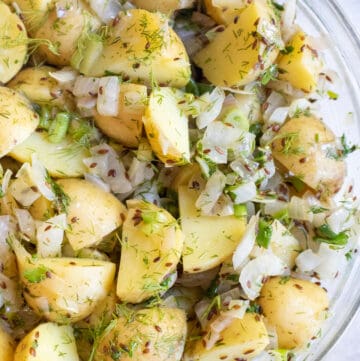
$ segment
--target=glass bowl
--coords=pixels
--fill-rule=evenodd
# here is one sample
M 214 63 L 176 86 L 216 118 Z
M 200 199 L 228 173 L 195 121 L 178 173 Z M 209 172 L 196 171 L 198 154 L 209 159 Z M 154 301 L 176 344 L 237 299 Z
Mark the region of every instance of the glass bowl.
M 345 133 L 348 140 L 352 143 L 359 144 L 360 140 L 360 38 L 349 22 L 336 0 L 317 1 L 311 0 L 298 0 L 298 8 L 297 23 L 312 35 L 325 37 L 330 46 L 324 51 L 327 67 L 336 70 L 341 80 L 340 85 L 335 89 L 339 96 L 338 101 L 330 100 L 326 101 L 321 111 L 325 121 L 333 130 L 339 136 Z M 360 257 L 354 257 L 343 274 L 334 281 L 335 285 L 331 294 L 332 302 L 330 310 L 332 316 L 327 321 L 323 329 L 321 338 L 312 344 L 305 354 L 300 356 L 299 360 L 316 361 L 325 361 L 332 348 L 350 323 L 356 312 L 360 307 Z M 346 186 L 352 181 L 354 185 L 355 195 L 360 196 L 360 157 L 359 152 L 355 152 L 347 159 L 348 167 L 348 182 Z

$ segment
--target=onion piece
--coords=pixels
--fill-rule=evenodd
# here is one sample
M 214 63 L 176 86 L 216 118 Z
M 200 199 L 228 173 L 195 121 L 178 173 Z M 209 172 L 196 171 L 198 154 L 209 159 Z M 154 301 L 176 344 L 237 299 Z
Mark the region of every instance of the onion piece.
M 27 236 L 32 240 L 35 238 L 35 223 L 33 218 L 28 210 L 24 209 L 15 208 L 14 211 L 20 230 L 23 234 Z
M 9 169 L 7 169 L 2 179 L 2 183 L 1 186 L 3 194 L 6 194 L 11 178 L 13 174 L 13 172 Z
M 37 247 L 37 254 L 41 257 L 57 257 L 61 256 L 61 248 L 63 240 L 64 232 L 67 225 L 66 214 L 64 213 L 51 218 L 44 222 L 38 221 L 36 229 Z
M 100 188 L 106 192 L 108 192 L 108 194 L 111 190 L 109 185 L 104 182 L 101 178 L 96 175 L 87 173 L 85 173 L 84 176 L 85 180 L 86 180 L 92 183 Z
M 95 96 L 98 94 L 99 86 L 99 82 L 100 82 L 99 78 L 92 77 L 78 76 L 76 79 L 72 93 L 77 97 L 80 97 Z
M 208 92 L 202 95 L 198 99 L 201 105 L 202 103 L 201 111 L 196 120 L 197 127 L 200 129 L 203 129 L 216 119 L 219 115 L 221 111 L 223 103 L 225 99 L 225 93 L 221 88 L 217 87 L 210 93 Z
M 257 193 L 257 186 L 256 188 L 255 182 L 247 182 L 231 188 L 230 194 L 235 204 L 240 204 L 245 203 L 249 201 L 251 201 L 256 197 Z
M 46 179 L 47 177 L 47 173 L 46 169 L 43 165 L 38 159 L 36 153 L 33 153 L 31 157 L 32 161 L 31 174 L 32 178 L 40 193 L 47 199 L 51 201 L 53 201 L 56 197 L 49 184 Z
M 313 272 L 315 268 L 319 266 L 321 262 L 321 258 L 315 253 L 310 249 L 307 249 L 299 254 L 296 259 L 295 262 L 297 267 L 299 271 L 304 273 Z
M 238 271 L 251 252 L 255 244 L 256 237 L 259 218 L 259 214 L 251 217 L 242 238 L 233 255 L 232 261 L 234 270 Z
M 247 263 L 241 271 L 239 280 L 242 287 L 245 293 L 250 300 L 256 299 L 259 295 L 263 284 L 263 280 L 267 277 L 281 275 L 285 274 L 288 270 L 287 266 L 281 259 L 276 256 L 272 254 L 265 254 L 254 259 Z
M 329 226 L 333 232 L 337 234 L 343 231 L 352 227 L 354 223 L 354 219 L 351 215 L 352 210 L 347 210 L 342 206 L 332 212 L 327 218 L 326 216 L 326 222 Z
M 120 85 L 118 77 L 113 76 L 106 77 L 100 78 L 99 83 L 99 89 L 97 103 L 97 110 L 100 115 L 107 116 L 117 116 L 118 114 L 119 99 Z
M 294 196 L 293 196 L 290 201 L 288 208 L 288 211 L 289 217 L 294 219 L 312 222 L 313 218 L 313 214 L 308 203 L 305 199 Z
M 285 42 L 288 42 L 294 34 L 296 30 L 296 27 L 294 26 L 296 17 L 297 7 L 296 0 L 287 0 L 284 5 L 284 10 L 281 15 L 281 23 L 282 35 Z
M 64 67 L 63 69 L 53 72 L 49 72 L 49 74 L 53 79 L 57 80 L 60 84 L 64 84 L 74 82 L 78 75 L 78 72 L 73 69 L 74 68 L 68 67 Z
M 268 120 L 268 123 L 271 124 L 277 123 L 278 124 L 283 124 L 287 118 L 289 113 L 289 107 L 278 107 L 280 108 L 276 108 L 270 116 Z
M 98 16 L 104 23 L 108 23 L 108 22 L 116 17 L 121 9 L 121 6 L 118 1 L 114 0 L 109 0 L 105 1 L 101 0 L 89 0 L 89 4 L 91 8 Z
M 217 170 L 209 179 L 206 184 L 205 188 L 200 194 L 195 203 L 196 208 L 200 209 L 202 214 L 207 215 L 211 214 L 212 210 L 222 193 L 226 183 L 226 179 L 225 175 L 221 172 Z
M 287 104 L 285 99 L 283 95 L 276 91 L 272 91 L 268 98 L 267 98 L 265 103 L 266 107 L 266 108 L 263 114 L 263 118 L 265 122 L 268 122 L 270 118 L 273 113 L 277 108 L 286 106 Z

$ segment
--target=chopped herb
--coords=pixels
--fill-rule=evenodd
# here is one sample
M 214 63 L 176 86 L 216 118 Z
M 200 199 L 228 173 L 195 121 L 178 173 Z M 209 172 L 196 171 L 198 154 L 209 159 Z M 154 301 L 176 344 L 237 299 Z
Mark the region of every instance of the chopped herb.
M 196 96 L 200 96 L 205 93 L 210 92 L 211 92 L 214 90 L 214 86 L 210 84 L 200 83 L 195 82 L 193 79 L 190 79 L 190 80 L 186 86 L 185 88 L 185 92 L 194 94 Z
M 56 198 L 55 201 L 56 208 L 61 212 L 63 212 L 67 213 L 67 210 L 70 203 L 70 199 L 68 195 L 64 192 L 61 186 L 52 179 L 48 173 L 47 172 L 46 181 L 50 186 Z
M 219 279 L 217 276 L 215 279 L 213 279 L 209 287 L 206 291 L 206 296 L 211 299 L 218 295 Z
M 49 271 L 50 270 L 46 267 L 42 265 L 39 265 L 41 266 L 31 269 L 25 270 L 23 274 L 24 278 L 25 278 L 31 283 L 38 283 L 46 279 L 47 278 L 47 274 Z
M 311 205 L 310 210 L 313 214 L 317 214 L 327 212 L 329 209 L 319 206 L 312 206 Z
M 291 45 L 287 45 L 289 46 L 284 46 L 286 47 L 282 50 L 281 51 L 282 54 L 286 55 L 292 53 L 294 51 L 294 47 Z
M 345 256 L 347 261 L 350 261 L 352 258 L 352 252 L 354 251 L 351 250 L 349 251 L 345 254 Z
M 359 149 L 359 146 L 357 145 L 351 145 L 347 144 L 347 142 L 345 134 L 343 134 L 340 139 L 341 140 L 341 144 L 343 149 L 341 151 L 341 155 L 342 159 L 346 158 L 348 155 L 354 152 Z
M 329 99 L 333 100 L 337 100 L 339 96 L 338 94 L 330 90 L 327 91 L 327 92 Z
M 261 84 L 265 86 L 266 85 L 271 81 L 274 80 L 276 80 L 278 76 L 278 68 L 276 64 L 273 64 L 262 74 L 261 79 Z
M 260 219 L 259 224 L 258 235 L 257 233 L 256 241 L 259 246 L 264 248 L 268 248 L 269 246 L 272 235 L 272 227 L 270 223 L 263 219 Z
M 245 204 L 234 204 L 233 209 L 234 207 L 234 216 L 237 217 L 246 217 L 247 215 L 247 208 Z
M 304 182 L 302 180 L 300 176 L 291 176 L 286 178 L 286 182 L 291 184 L 295 189 L 296 191 L 300 193 L 303 192 L 306 186 Z
M 332 245 L 339 246 L 343 246 L 347 244 L 349 236 L 346 232 L 341 232 L 337 234 L 331 230 L 330 226 L 328 224 L 324 224 L 322 225 L 316 229 L 316 234 L 318 235 L 314 238 L 317 242 L 326 243 Z
M 275 8 L 276 9 L 280 11 L 284 11 L 284 6 L 274 1 L 272 1 L 272 4 Z
M 204 312 L 201 316 L 202 319 L 207 319 L 211 311 L 212 313 L 213 309 L 215 311 L 217 311 L 221 309 L 221 300 L 220 295 L 217 295 L 217 296 L 213 298 Z
M 255 313 L 260 314 L 261 312 L 261 306 L 256 303 L 251 304 L 247 309 L 246 312 L 249 313 Z
M 287 283 L 290 279 L 290 276 L 285 276 L 281 277 L 281 278 L 279 282 L 279 284 L 283 285 Z
M 66 135 L 67 132 L 69 127 L 70 121 L 70 114 L 65 112 L 61 112 L 56 115 L 55 119 L 51 122 L 48 133 L 48 140 L 52 143 L 58 143 L 62 141 Z

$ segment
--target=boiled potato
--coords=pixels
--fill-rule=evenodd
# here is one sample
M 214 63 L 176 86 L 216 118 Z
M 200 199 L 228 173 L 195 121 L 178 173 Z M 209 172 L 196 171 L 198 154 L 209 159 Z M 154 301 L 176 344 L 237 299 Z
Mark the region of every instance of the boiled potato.
M 262 288 L 260 296 L 257 301 L 262 308 L 264 314 L 270 324 L 276 328 L 279 348 L 288 349 L 300 348 L 305 347 L 310 340 L 318 334 L 322 322 L 325 318 L 326 311 L 329 306 L 329 300 L 326 291 L 321 287 L 308 281 L 292 278 L 288 279 L 279 277 L 275 277 L 268 280 Z
M 123 225 L 121 258 L 117 284 L 117 295 L 122 302 L 139 303 L 159 293 L 167 290 L 166 277 L 175 271 L 181 256 L 183 246 L 184 236 L 174 217 L 170 215 L 167 211 L 156 206 L 150 203 L 138 200 L 132 200 L 127 202 L 129 210 L 128 216 Z M 131 271 L 136 269 L 136 272 Z
M 145 112 L 145 108 L 148 100 L 146 86 L 137 84 L 123 83 L 120 88 L 118 115 L 115 117 L 103 116 L 96 112 L 94 116 L 96 124 L 103 133 L 124 145 L 130 147 L 137 147 L 141 138 L 143 126 L 142 118 Z
M 23 163 L 27 162 L 31 162 L 31 157 L 34 152 L 36 153 L 39 160 L 45 167 L 51 176 L 58 178 L 79 177 L 86 173 L 87 169 L 82 160 L 90 156 L 90 152 L 83 147 L 80 147 L 69 138 L 71 137 L 65 137 L 60 143 L 52 143 L 48 141 L 46 132 L 34 132 L 25 140 L 12 149 L 9 155 L 13 158 Z
M 151 93 L 148 106 L 145 113 L 143 120 L 148 139 L 154 152 L 160 160 L 168 166 L 179 165 L 189 162 L 190 158 L 190 147 L 188 131 L 188 117 L 183 113 L 178 104 L 183 98 L 183 92 L 174 88 L 157 88 Z
M 28 39 L 25 27 L 23 23 L 17 14 L 11 12 L 9 6 L 2 2 L 0 2 L 0 27 L 1 31 L 0 48 L 0 83 L 6 83 L 18 73 L 26 60 Z
M 3 330 L 1 326 L 0 327 L 0 343 L 1 357 L 1 361 L 13 361 L 14 349 L 14 342 L 10 336 Z
M 279 162 L 288 170 L 311 188 L 320 193 L 323 198 L 330 196 L 335 193 L 340 189 L 344 179 L 346 171 L 344 160 L 337 160 L 330 156 L 324 146 L 334 147 L 335 137 L 331 130 L 320 120 L 311 116 L 299 116 L 289 120 L 284 124 L 276 135 L 275 140 L 272 144 L 273 156 Z
M 78 361 L 79 359 L 77 352 L 75 340 L 71 326 L 64 325 L 60 326 L 54 323 L 42 323 L 25 336 L 17 346 L 15 353 L 14 361 L 43 361 L 47 360 L 56 361 Z
M 33 202 L 29 208 L 29 211 L 31 215 L 35 220 L 44 221 L 54 216 L 55 216 L 55 208 L 52 202 L 44 197 L 42 196 Z
M 94 246 L 100 243 L 104 237 L 108 235 L 119 227 L 120 227 L 126 214 L 126 207 L 113 195 L 106 192 L 97 186 L 85 180 L 75 179 L 63 179 L 58 181 L 58 183 L 69 198 L 69 205 L 67 211 L 67 219 L 68 227 L 65 231 L 66 236 L 72 248 L 76 251 L 86 247 Z
M 195 0 L 138 0 L 133 0 L 132 2 L 137 8 L 141 8 L 150 11 L 159 11 L 166 14 L 172 14 L 176 10 L 187 8 L 191 8 L 194 4 Z
M 138 8 L 119 13 L 119 20 L 112 28 L 111 36 L 101 43 L 92 42 L 88 44 L 90 51 L 84 50 L 84 58 L 79 67 L 80 72 L 88 76 L 102 76 L 109 72 L 120 75 L 125 79 L 138 83 L 144 83 L 149 85 L 155 82 L 161 85 L 166 85 L 178 87 L 183 87 L 189 82 L 191 72 L 189 60 L 183 44 L 180 39 L 168 24 L 168 19 L 159 13 L 152 13 Z
M 254 0 L 240 13 L 238 18 L 227 26 L 223 31 L 218 33 L 212 41 L 195 55 L 194 60 L 196 64 L 202 69 L 205 76 L 213 85 L 230 87 L 237 86 L 242 86 L 253 81 L 268 67 L 274 62 L 279 52 L 279 48 L 282 44 L 280 28 L 273 10 L 266 0 Z M 259 40 L 259 37 L 266 38 L 265 44 Z
M 14 90 L 4 87 L 0 87 L 0 127 L 2 130 L 0 134 L 0 157 L 2 157 L 13 149 L 17 145 L 27 139 L 36 128 L 39 122 L 39 115 L 33 110 L 29 101 L 23 96 Z
M 287 45 L 287 47 L 292 47 L 293 49 L 290 53 L 281 55 L 278 60 L 278 66 L 280 70 L 279 79 L 287 81 L 294 87 L 302 90 L 306 92 L 312 92 L 316 90 L 318 80 L 322 65 L 321 61 L 316 51 L 310 46 L 308 36 L 302 31 L 298 31 L 293 37 Z
M 20 9 L 22 13 L 26 27 L 30 35 L 34 35 L 39 27 L 43 24 L 47 17 L 48 11 L 54 6 L 55 0 L 15 0 Z
M 12 81 L 7 84 L 8 87 L 23 93 L 27 98 L 36 103 L 50 103 L 53 105 L 58 105 L 58 100 L 62 95 L 62 91 L 57 81 L 50 76 L 49 73 L 58 70 L 48 66 L 40 66 L 38 67 L 32 67 L 21 70 Z
M 225 330 L 221 332 L 219 338 L 220 342 L 210 349 L 207 349 L 202 339 L 195 341 L 193 345 L 188 349 L 184 357 L 184 361 L 209 361 L 247 359 L 255 356 L 262 352 L 269 343 L 269 337 L 263 321 L 258 314 L 250 313 L 246 313 L 242 319 L 234 319 L 231 323 Z
M 179 200 L 179 206 L 181 221 L 181 226 L 185 236 L 185 242 L 183 254 L 183 266 L 184 272 L 195 273 L 205 271 L 220 265 L 223 261 L 232 255 L 241 239 L 246 227 L 246 218 L 242 217 L 238 218 L 234 216 L 201 216 L 196 208 L 195 204 L 200 192 L 200 191 L 188 186 L 180 186 L 178 190 Z
M 211 17 L 219 24 L 229 24 L 234 21 L 234 20 L 239 14 L 246 4 L 246 0 L 204 0 L 205 9 L 207 14 Z
M 39 46 L 39 53 L 44 56 L 49 64 L 60 66 L 64 66 L 69 65 L 72 56 L 77 48 L 79 40 L 81 37 L 97 29 L 100 25 L 100 21 L 88 11 L 87 5 L 79 0 L 78 1 L 68 3 L 62 8 L 64 13 L 59 16 L 59 12 L 57 8 L 50 9 L 48 16 L 35 35 L 36 38 L 46 39 L 56 46 L 56 53 L 45 44 Z
M 150 308 L 137 311 L 130 315 L 125 315 L 118 318 L 115 325 L 106 333 L 100 341 L 95 357 L 95 361 L 113 361 L 115 357 L 120 360 L 125 361 L 180 361 L 184 347 L 187 329 L 185 313 L 181 310 L 173 308 Z
M 11 244 L 16 255 L 20 278 L 24 286 L 24 297 L 30 307 L 38 314 L 51 321 L 61 323 L 76 322 L 90 315 L 106 297 L 113 285 L 115 274 L 115 264 L 107 262 L 96 260 L 72 258 L 36 258 L 31 256 L 23 247 L 17 239 L 11 238 Z

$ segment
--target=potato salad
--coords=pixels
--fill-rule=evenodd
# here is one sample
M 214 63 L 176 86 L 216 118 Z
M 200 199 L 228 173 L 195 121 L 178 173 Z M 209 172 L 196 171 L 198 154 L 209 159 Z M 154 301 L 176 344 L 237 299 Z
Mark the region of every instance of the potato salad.
M 320 337 L 332 312 L 333 286 L 357 254 L 360 218 L 357 199 L 347 175 L 347 157 L 359 149 L 343 135 L 334 132 L 320 113 L 324 103 L 338 101 L 338 74 L 327 66 L 324 55 L 326 48 L 320 39 L 306 32 L 296 20 L 297 0 L 106 0 L 0 0 L 0 361 L 299 361 Z

